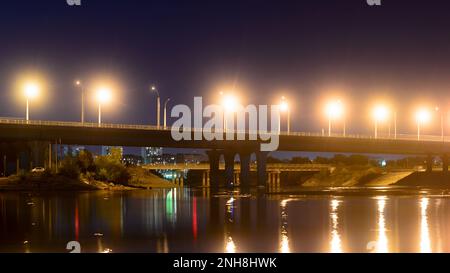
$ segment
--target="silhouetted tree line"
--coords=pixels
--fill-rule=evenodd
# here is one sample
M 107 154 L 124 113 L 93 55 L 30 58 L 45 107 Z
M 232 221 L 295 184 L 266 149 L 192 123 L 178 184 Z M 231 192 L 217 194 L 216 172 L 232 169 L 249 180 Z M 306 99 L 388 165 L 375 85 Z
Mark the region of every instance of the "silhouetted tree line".
M 71 178 L 79 178 L 81 174 L 82 176 L 88 179 L 92 179 L 120 184 L 127 184 L 130 178 L 130 175 L 128 171 L 121 161 L 121 151 L 117 148 L 111 148 L 110 154 L 105 156 L 98 156 L 94 159 L 92 153 L 86 150 L 81 151 L 77 156 L 69 155 L 62 160 L 59 170 L 59 174 Z

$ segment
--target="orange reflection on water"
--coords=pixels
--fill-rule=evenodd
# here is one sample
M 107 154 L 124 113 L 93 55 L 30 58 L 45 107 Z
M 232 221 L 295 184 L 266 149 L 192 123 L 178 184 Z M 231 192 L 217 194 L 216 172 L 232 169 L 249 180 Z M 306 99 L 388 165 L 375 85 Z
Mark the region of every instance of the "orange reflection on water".
M 387 234 L 386 233 L 387 229 L 386 228 L 385 215 L 386 197 L 382 196 L 383 197 L 378 197 L 377 204 L 377 220 L 378 236 L 376 244 L 376 252 L 379 253 L 388 253 L 389 251 Z
M 421 198 L 420 203 L 421 212 L 420 217 L 421 221 L 420 222 L 420 252 L 423 253 L 431 253 L 432 251 L 429 231 L 428 218 L 427 212 L 429 203 L 429 198 Z
M 331 233 L 330 248 L 330 252 L 333 253 L 341 253 L 343 252 L 341 242 L 341 237 L 339 233 L 338 226 L 338 219 L 339 221 L 338 213 L 338 209 L 340 204 L 340 200 L 333 199 L 330 204 L 331 210 L 330 214 L 331 222 Z
M 279 251 L 282 253 L 290 253 L 289 240 L 287 229 L 287 217 L 288 217 L 286 208 L 288 201 L 291 201 L 289 199 L 285 199 L 280 202 L 281 212 L 281 227 L 280 244 Z

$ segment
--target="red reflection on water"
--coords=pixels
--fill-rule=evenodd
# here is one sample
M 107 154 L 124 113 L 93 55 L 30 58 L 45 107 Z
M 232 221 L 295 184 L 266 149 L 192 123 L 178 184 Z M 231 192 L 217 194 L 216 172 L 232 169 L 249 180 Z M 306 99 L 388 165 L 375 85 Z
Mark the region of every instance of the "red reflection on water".
M 78 242 L 79 238 L 79 215 L 78 202 L 76 202 L 75 207 L 75 238 Z
M 192 223 L 193 236 L 196 241 L 197 238 L 197 204 L 196 197 L 193 197 L 193 204 Z

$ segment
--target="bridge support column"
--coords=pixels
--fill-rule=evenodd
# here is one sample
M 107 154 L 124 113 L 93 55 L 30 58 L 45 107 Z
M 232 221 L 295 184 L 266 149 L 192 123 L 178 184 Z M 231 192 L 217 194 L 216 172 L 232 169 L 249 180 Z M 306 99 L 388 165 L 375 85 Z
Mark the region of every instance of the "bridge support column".
M 33 141 L 29 143 L 28 144 L 28 145 L 30 153 L 30 168 L 37 167 L 45 167 L 48 165 L 47 160 L 48 160 L 46 154 L 48 147 L 49 142 L 37 141 Z
M 184 185 L 184 173 L 182 170 L 179 175 L 179 186 L 183 187 Z
M 233 152 L 227 152 L 224 154 L 225 162 L 225 176 L 226 182 L 225 180 L 226 186 L 233 186 L 234 182 L 234 163 L 235 153 Z
M 264 152 L 260 151 L 256 153 L 257 159 L 257 180 L 258 186 L 266 186 L 267 177 L 266 168 L 267 162 L 267 158 L 268 152 Z
M 428 156 L 427 154 L 426 165 L 426 172 L 432 172 L 433 164 L 433 156 L 429 154 Z
M 207 153 L 209 160 L 210 168 L 209 173 L 209 177 L 210 185 L 217 187 L 219 182 L 219 165 L 220 153 L 216 150 L 209 150 L 211 151 L 207 151 Z
M 206 179 L 207 173 L 205 170 L 202 174 L 202 187 L 206 187 L 207 181 L 207 177 Z
M 245 187 L 250 185 L 250 153 L 248 152 L 243 152 L 239 154 L 240 158 L 240 184 Z
M 279 172 L 277 172 L 276 175 L 276 188 L 278 189 L 282 187 L 280 187 L 281 185 L 281 181 L 280 177 L 281 173 Z
M 442 169 L 444 173 L 448 173 L 449 165 L 449 159 L 448 154 L 444 154 L 441 156 L 442 164 Z

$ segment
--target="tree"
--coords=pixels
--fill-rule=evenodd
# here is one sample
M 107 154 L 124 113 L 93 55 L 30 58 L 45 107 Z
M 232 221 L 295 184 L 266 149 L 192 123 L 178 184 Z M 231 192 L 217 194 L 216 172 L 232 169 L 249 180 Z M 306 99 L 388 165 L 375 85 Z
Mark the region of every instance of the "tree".
M 61 167 L 59 169 L 59 174 L 63 176 L 76 179 L 79 178 L 80 173 L 80 169 L 77 163 L 77 159 L 73 156 L 72 155 L 68 155 L 63 159 L 61 163 Z
M 96 168 L 93 156 L 91 152 L 87 150 L 81 150 L 77 157 L 77 163 L 81 172 L 85 174 L 85 173 L 90 172 L 95 172 Z

